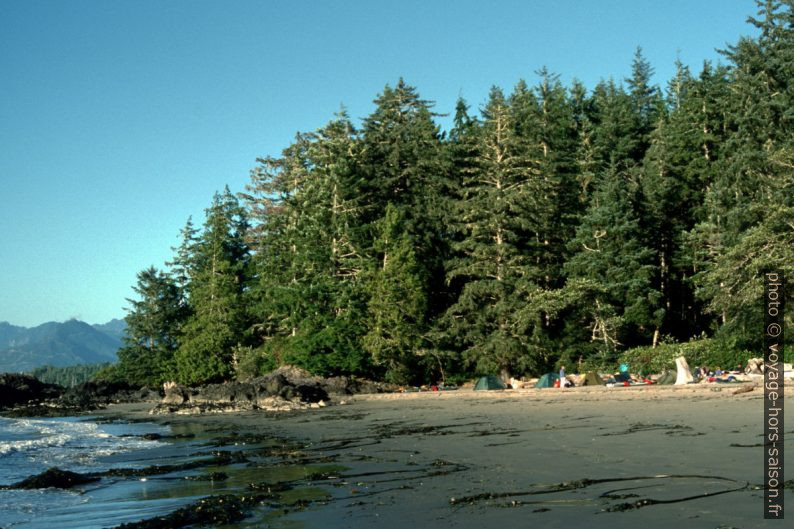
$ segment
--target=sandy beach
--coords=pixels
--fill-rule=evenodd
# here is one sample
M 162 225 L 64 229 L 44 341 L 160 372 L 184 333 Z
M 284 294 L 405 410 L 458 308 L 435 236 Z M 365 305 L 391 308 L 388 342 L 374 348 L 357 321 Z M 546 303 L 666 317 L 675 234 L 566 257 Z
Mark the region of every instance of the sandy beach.
M 289 439 L 300 447 L 301 456 L 337 465 L 338 471 L 312 476 L 305 485 L 325 490 L 325 499 L 265 521 L 255 515 L 232 527 L 237 527 L 332 527 L 482 527 L 486 524 L 502 527 L 660 527 L 747 528 L 779 527 L 782 523 L 763 519 L 762 388 L 734 395 L 739 385 L 709 385 L 674 387 L 591 388 L 473 392 L 465 391 L 367 395 L 339 399 L 327 408 L 286 414 L 243 413 L 193 416 L 163 416 L 156 419 L 173 425 L 201 423 L 208 431 L 230 431 Z M 121 406 L 109 408 L 106 413 L 152 420 L 144 406 Z M 785 493 L 788 505 L 794 496 L 790 485 Z

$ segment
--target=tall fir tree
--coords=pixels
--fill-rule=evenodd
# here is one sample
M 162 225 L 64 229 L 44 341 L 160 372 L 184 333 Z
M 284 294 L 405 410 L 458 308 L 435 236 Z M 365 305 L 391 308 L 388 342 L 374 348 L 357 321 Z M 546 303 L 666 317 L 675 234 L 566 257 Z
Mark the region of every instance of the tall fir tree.
M 404 228 L 400 208 L 389 203 L 383 217 L 379 220 L 375 249 L 377 253 L 377 262 L 368 285 L 370 293 L 369 310 L 370 326 L 362 344 L 371 355 L 375 364 L 385 367 L 385 376 L 388 381 L 399 383 L 416 382 L 415 377 L 422 374 L 421 363 L 426 347 L 426 333 L 428 329 L 427 305 L 426 270 L 417 259 L 415 247 L 410 235 Z
M 523 81 L 519 83 L 511 97 L 511 109 L 516 118 L 516 128 L 527 155 L 532 158 L 533 172 L 528 175 L 527 185 L 534 187 L 535 192 L 530 208 L 531 234 L 527 251 L 537 269 L 538 276 L 533 280 L 544 289 L 559 288 L 563 282 L 562 266 L 567 256 L 566 246 L 575 228 L 582 206 L 578 199 L 578 185 L 576 173 L 577 133 L 573 107 L 564 88 L 556 76 L 544 68 L 537 72 L 540 79 L 538 85 L 529 90 Z
M 259 302 L 254 305 L 255 332 L 264 342 L 265 354 L 270 355 L 274 363 L 294 363 L 319 374 L 365 374 L 371 368 L 360 343 L 366 324 L 366 295 L 362 277 L 368 261 L 363 249 L 368 236 L 362 226 L 357 166 L 360 154 L 355 131 L 344 111 L 325 127 L 311 134 L 300 135 L 293 146 L 285 151 L 283 158 L 264 160 L 245 198 L 259 214 L 257 232 L 253 238 L 257 250 L 254 260 L 257 279 L 251 293 Z
M 139 299 L 127 299 L 130 306 L 127 310 L 124 345 L 118 352 L 119 361 L 116 376 L 131 384 L 155 387 L 173 378 L 175 371 L 174 354 L 179 345 L 182 327 L 188 314 L 180 289 L 174 279 L 153 267 L 149 267 L 137 274 L 137 285 L 133 288 Z
M 258 159 L 258 165 L 251 173 L 251 181 L 241 195 L 246 204 L 251 220 L 248 241 L 253 253 L 251 261 L 251 285 L 245 296 L 249 316 L 252 321 L 252 343 L 257 347 L 265 349 L 271 363 L 280 364 L 284 362 L 283 338 L 297 335 L 297 324 L 300 319 L 300 294 L 296 286 L 299 273 L 296 255 L 298 251 L 297 241 L 299 212 L 295 204 L 307 172 L 306 148 L 307 140 L 305 135 L 298 135 L 293 143 L 282 151 L 282 156 Z
M 631 104 L 634 124 L 631 134 L 636 140 L 635 150 L 631 153 L 631 158 L 638 162 L 642 160 L 650 144 L 650 137 L 663 109 L 663 100 L 659 89 L 656 85 L 652 84 L 653 68 L 643 55 L 641 48 L 637 46 L 632 64 L 632 77 L 625 79 L 629 89 L 628 93 Z
M 247 215 L 234 196 L 226 188 L 225 192 L 216 194 L 207 213 L 203 229 L 194 246 L 191 258 L 190 279 L 188 297 L 191 314 L 183 328 L 183 338 L 175 354 L 177 378 L 181 383 L 192 384 L 223 380 L 231 377 L 233 373 L 234 349 L 242 343 L 247 324 L 243 301 L 249 257 L 249 250 L 245 241 L 248 224 Z
M 611 171 L 601 183 L 571 245 L 574 255 L 566 264 L 566 272 L 569 278 L 586 280 L 601 288 L 606 295 L 596 298 L 590 311 L 591 339 L 602 344 L 602 352 L 612 353 L 621 347 L 648 343 L 652 335 L 661 324 L 663 312 L 660 308 L 660 292 L 654 288 L 654 280 L 657 273 L 652 250 L 644 245 L 643 232 L 637 212 L 638 192 L 623 172 Z
M 460 295 L 444 316 L 444 324 L 450 336 L 456 341 L 466 363 L 481 373 L 499 371 L 506 373 L 532 370 L 537 359 L 531 355 L 525 328 L 515 318 L 522 304 L 518 291 L 532 289 L 526 283 L 539 276 L 538 270 L 527 256 L 526 249 L 532 226 L 532 204 L 539 196 L 537 163 L 527 154 L 529 150 L 517 132 L 515 116 L 501 90 L 493 88 L 483 113 L 476 170 L 464 175 L 459 197 L 455 207 L 457 236 L 453 246 L 454 256 L 449 265 L 448 280 L 462 283 Z
M 706 63 L 699 79 L 693 78 L 686 67 L 678 62 L 676 75 L 669 84 L 667 104 L 668 113 L 661 115 L 651 136 L 651 144 L 646 154 L 641 181 L 646 213 L 644 222 L 648 244 L 656 253 L 659 289 L 662 294 L 665 319 L 662 327 L 664 334 L 673 336 L 676 340 L 686 340 L 707 330 L 709 320 L 702 315 L 703 307 L 695 298 L 691 282 L 696 270 L 696 264 L 689 245 L 689 233 L 698 221 L 703 207 L 704 192 L 712 183 L 722 138 L 723 119 L 718 108 L 718 99 L 725 89 L 724 75 Z
M 413 283 L 418 290 L 411 297 L 427 299 L 427 312 L 422 321 L 416 320 L 414 334 L 423 334 L 428 320 L 432 320 L 448 305 L 448 297 L 444 288 L 444 262 L 448 254 L 449 240 L 446 224 L 448 218 L 442 193 L 450 188 L 449 163 L 438 127 L 433 120 L 432 103 L 421 99 L 415 89 L 400 79 L 394 87 L 387 86 L 375 101 L 376 109 L 364 120 L 361 137 L 362 159 L 361 165 L 363 217 L 370 234 L 368 253 L 376 259 L 380 253 L 374 247 L 381 231 L 380 222 L 389 204 L 397 208 L 400 222 L 412 245 L 417 265 L 422 269 L 416 276 L 422 278 L 424 283 Z
M 791 200 L 789 191 L 778 181 L 786 171 L 784 160 L 794 134 L 794 41 L 794 2 L 758 1 L 759 17 L 750 19 L 760 34 L 755 38 L 745 37 L 725 52 L 730 62 L 730 89 L 720 103 L 726 108 L 726 137 L 713 182 L 705 196 L 704 218 L 694 231 L 694 238 L 702 256 L 700 270 L 695 279 L 699 294 L 720 323 L 720 335 L 743 347 L 759 346 L 759 316 L 745 306 L 743 292 L 759 289 L 759 277 L 740 274 L 742 281 L 725 281 L 736 262 L 730 257 L 745 246 L 744 239 L 774 221 L 770 218 Z M 770 266 L 774 260 L 770 250 Z

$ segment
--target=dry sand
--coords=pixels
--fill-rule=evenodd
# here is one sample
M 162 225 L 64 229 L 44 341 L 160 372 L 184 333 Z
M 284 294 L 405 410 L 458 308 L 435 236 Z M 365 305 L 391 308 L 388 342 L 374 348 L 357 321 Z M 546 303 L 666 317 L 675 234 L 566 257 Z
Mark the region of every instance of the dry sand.
M 325 455 L 348 469 L 312 483 L 331 492 L 332 499 L 266 522 L 272 527 L 402 527 L 529 527 L 754 528 L 791 526 L 785 522 L 762 519 L 763 421 L 762 388 L 734 395 L 738 385 L 700 385 L 677 387 L 588 388 L 476 392 L 470 391 L 356 396 L 326 408 L 278 416 L 253 413 L 158 418 L 167 422 L 198 421 L 208 427 L 269 434 L 301 442 L 308 453 Z M 794 495 L 790 485 L 784 496 L 794 518 Z M 265 527 L 263 520 L 251 519 L 234 527 Z M 791 407 L 786 414 L 788 424 L 793 424 Z M 113 411 L 132 413 L 131 408 L 117 408 Z M 789 429 L 787 448 L 794 433 Z

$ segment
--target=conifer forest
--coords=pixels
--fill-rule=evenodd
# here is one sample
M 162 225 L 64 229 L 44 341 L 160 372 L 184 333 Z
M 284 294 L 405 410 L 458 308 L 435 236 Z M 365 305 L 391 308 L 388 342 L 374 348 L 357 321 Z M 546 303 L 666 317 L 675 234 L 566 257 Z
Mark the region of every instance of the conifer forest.
M 546 67 L 508 90 L 494 86 L 479 108 L 459 98 L 450 130 L 441 130 L 433 104 L 405 80 L 393 80 L 375 97 L 373 113 L 356 122 L 342 110 L 316 130 L 300 134 L 277 156 L 258 159 L 245 190 L 217 192 L 199 223 L 188 219 L 170 262 L 140 271 L 127 310 L 127 337 L 117 363 L 105 375 L 153 386 L 168 380 L 194 384 L 255 376 L 284 364 L 298 365 L 318 375 L 353 375 L 402 384 L 453 382 L 478 374 L 537 375 L 561 366 L 610 369 L 620 361 L 657 369 L 677 355 L 726 367 L 760 355 L 763 315 L 761 304 L 764 270 L 779 269 L 794 280 L 794 2 L 760 2 L 753 35 L 726 47 L 720 64 L 705 63 L 695 70 L 681 63 L 664 86 L 652 83 L 654 68 L 637 48 L 628 78 L 603 80 L 591 89 L 576 81 L 567 86 Z

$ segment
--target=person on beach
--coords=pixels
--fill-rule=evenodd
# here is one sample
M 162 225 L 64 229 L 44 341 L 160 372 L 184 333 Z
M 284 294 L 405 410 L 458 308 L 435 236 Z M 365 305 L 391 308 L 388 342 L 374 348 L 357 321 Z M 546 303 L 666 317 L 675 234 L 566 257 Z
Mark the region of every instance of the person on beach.
M 564 389 L 566 384 L 565 373 L 565 366 L 561 366 L 559 376 L 560 389 Z

